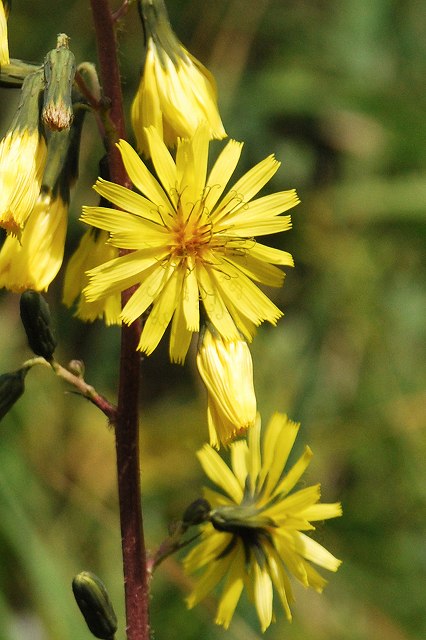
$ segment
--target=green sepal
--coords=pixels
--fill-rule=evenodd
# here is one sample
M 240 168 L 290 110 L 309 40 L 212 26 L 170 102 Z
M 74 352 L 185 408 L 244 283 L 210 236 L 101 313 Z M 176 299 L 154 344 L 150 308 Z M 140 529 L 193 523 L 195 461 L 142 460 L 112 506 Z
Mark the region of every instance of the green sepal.
M 40 131 L 40 108 L 41 96 L 44 89 L 44 80 L 43 71 L 41 68 L 28 74 L 23 80 L 19 104 L 8 131 L 12 131 L 16 129 L 29 132 Z
M 43 357 L 50 362 L 57 344 L 51 328 L 51 319 L 49 305 L 41 294 L 32 290 L 27 290 L 21 295 L 20 304 L 20 312 L 21 318 L 28 340 L 29 346 L 35 354 Z
M 26 77 L 32 73 L 41 69 L 41 64 L 30 63 L 17 59 L 13 59 L 11 58 L 8 64 L 1 65 L 0 70 L 0 87 L 21 87 Z
M 238 505 L 234 506 L 220 506 L 211 511 L 209 520 L 216 530 L 232 533 L 240 533 L 245 530 L 255 530 L 266 529 L 272 527 L 276 527 L 276 524 L 272 518 L 262 515 L 261 511 L 254 505 Z
M 104 640 L 113 640 L 118 627 L 117 618 L 105 586 L 101 580 L 94 574 L 88 571 L 84 571 L 76 575 L 72 582 L 72 587 L 75 599 L 90 631 L 97 638 Z

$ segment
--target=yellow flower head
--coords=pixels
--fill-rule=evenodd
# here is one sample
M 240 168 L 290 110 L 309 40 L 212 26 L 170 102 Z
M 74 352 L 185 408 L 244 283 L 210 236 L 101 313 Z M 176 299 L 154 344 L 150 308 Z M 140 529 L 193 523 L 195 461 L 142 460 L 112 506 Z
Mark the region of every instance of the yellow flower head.
M 98 232 L 94 229 L 89 229 L 83 236 L 78 247 L 68 262 L 65 274 L 63 296 L 63 303 L 70 307 L 77 298 L 78 304 L 76 314 L 81 320 L 91 322 L 103 317 L 107 325 L 120 323 L 121 301 L 120 294 L 116 293 L 106 298 L 89 303 L 81 293 L 88 280 L 86 271 L 102 263 L 118 256 L 118 250 L 107 243 L 108 235 L 105 231 Z
M 163 1 L 161 3 L 143 2 L 144 25 L 148 34 L 145 64 L 139 87 L 131 107 L 131 119 L 139 151 L 149 158 L 150 152 L 145 133 L 145 127 L 154 126 L 167 146 L 174 147 L 179 137 L 188 138 L 194 134 L 200 123 L 205 122 L 210 138 L 224 138 L 226 134 L 218 111 L 215 81 L 210 72 L 186 50 L 176 37 L 171 28 Z
M 9 64 L 10 60 L 9 56 L 8 39 L 7 22 L 7 18 L 9 10 L 9 6 L 10 2 L 5 2 L 2 0 L 0 0 L 0 66 L 4 65 Z
M 197 364 L 199 372 L 208 392 L 208 423 L 211 446 L 218 448 L 220 443 L 225 444 L 236 437 L 245 433 L 247 429 L 255 423 L 256 415 L 256 399 L 253 381 L 253 368 L 251 355 L 246 341 L 242 338 L 229 341 L 223 339 L 212 330 L 205 328 L 197 356 Z
M 231 469 L 227 466 L 215 450 L 207 445 L 197 454 L 206 474 L 219 490 L 205 489 L 205 497 L 211 507 L 207 523 L 203 525 L 201 540 L 186 557 L 184 562 L 187 573 L 202 572 L 187 602 L 189 607 L 193 607 L 213 591 L 219 583 L 223 584 L 215 622 L 228 628 L 244 587 L 255 606 L 262 630 L 265 631 L 274 619 L 273 594 L 275 590 L 287 616 L 291 620 L 290 604 L 294 601 L 289 578 L 290 573 L 305 586 L 321 592 L 327 581 L 313 568 L 312 563 L 331 571 L 339 569 L 340 561 L 304 532 L 314 530 L 313 522 L 341 516 L 341 507 L 339 503 L 328 504 L 320 503 L 320 484 L 291 492 L 308 466 L 312 456 L 311 450 L 306 446 L 304 453 L 290 469 L 284 472 L 288 457 L 300 427 L 281 414 L 275 414 L 269 422 L 261 449 L 260 442 L 260 421 L 249 431 L 248 440 L 231 443 Z
M 40 190 L 47 154 L 46 142 L 39 129 L 39 97 L 42 86 L 43 78 L 42 72 L 36 72 L 26 78 L 23 85 L 20 105 L 6 136 L 0 141 L 0 226 L 4 227 L 9 233 L 19 235 L 23 228 L 37 200 Z
M 37 291 L 47 290 L 50 283 L 56 275 L 62 263 L 67 223 L 68 204 L 61 198 L 60 193 L 55 197 L 50 193 L 42 191 L 19 239 L 8 235 L 0 252 L 0 287 L 5 287 L 13 291 L 21 292 L 27 289 L 33 289 Z
M 172 361 L 184 362 L 193 332 L 199 331 L 200 299 L 209 321 L 225 340 L 239 339 L 241 334 L 250 341 L 257 325 L 266 320 L 275 324 L 282 313 L 252 281 L 277 287 L 281 285 L 285 274 L 274 265 L 293 265 L 292 257 L 286 252 L 255 242 L 254 236 L 276 233 L 291 228 L 290 217 L 279 215 L 297 204 L 298 199 L 294 189 L 259 198 L 252 199 L 277 171 L 279 164 L 271 155 L 258 164 L 236 182 L 226 195 L 221 197 L 240 157 L 242 144 L 232 140 L 226 145 L 207 176 L 209 134 L 203 126 L 199 128 L 193 138 L 179 140 L 175 162 L 156 130 L 151 127 L 147 132 L 152 159 L 160 182 L 155 179 L 133 149 L 123 140 L 118 144 L 126 170 L 140 194 L 99 178 L 94 188 L 102 196 L 123 210 L 100 207 L 83 207 L 83 221 L 111 233 L 110 243 L 114 246 L 133 251 L 89 271 L 89 284 L 85 290 L 87 301 L 93 301 L 138 284 L 138 288 L 124 307 L 120 318 L 129 325 L 152 306 L 143 329 L 138 349 L 148 354 L 154 350 L 171 321 L 170 354 Z

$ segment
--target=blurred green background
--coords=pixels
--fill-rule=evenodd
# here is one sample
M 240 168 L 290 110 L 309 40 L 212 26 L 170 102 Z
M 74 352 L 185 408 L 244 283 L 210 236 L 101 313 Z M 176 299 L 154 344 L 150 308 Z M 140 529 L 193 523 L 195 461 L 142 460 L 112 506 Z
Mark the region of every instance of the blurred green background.
M 403 640 L 426 638 L 426 561 L 425 326 L 424 249 L 426 178 L 425 76 L 426 68 L 426 5 L 416 0 L 213 0 L 168 0 L 168 7 L 176 32 L 187 47 L 215 73 L 223 118 L 228 134 L 245 142 L 241 172 L 274 151 L 283 164 L 268 190 L 296 187 L 303 202 L 293 212 L 294 230 L 268 241 L 293 253 L 297 268 L 289 270 L 284 288 L 270 293 L 286 314 L 277 328 L 262 327 L 252 345 L 258 400 L 264 420 L 276 409 L 303 423 L 295 453 L 309 443 L 315 454 L 305 482 L 322 482 L 324 501 L 342 500 L 345 517 L 320 526 L 314 537 L 345 561 L 322 596 L 297 588 L 293 623 L 289 626 L 277 606 L 278 620 L 265 634 L 268 639 Z M 124 638 L 120 545 L 118 527 L 113 435 L 95 408 L 66 390 L 46 369 L 29 372 L 26 393 L 0 425 L 0 640 L 83 640 L 90 637 L 73 600 L 70 585 L 73 575 L 86 568 L 104 578 L 121 617 L 118 638 Z M 167 527 L 199 493 L 203 478 L 193 452 L 206 441 L 205 397 L 194 370 L 194 352 L 184 368 L 169 364 L 165 345 L 142 363 L 142 487 L 148 545 L 154 548 L 166 534 Z M 228 633 L 211 623 L 213 601 L 188 613 L 182 600 L 190 587 L 176 559 L 165 562 L 153 581 L 152 622 L 156 640 L 253 640 L 260 637 L 254 611 L 243 602 Z M 89 2 L 83 0 L 59 2 L 15 0 L 9 22 L 11 56 L 40 61 L 60 31 L 69 34 L 78 62 L 95 59 Z M 62 271 L 47 293 L 60 341 L 57 357 L 65 364 L 74 357 L 86 361 L 86 378 L 101 392 L 115 399 L 119 331 L 99 324 L 84 326 L 61 304 Z M 72 204 L 67 256 L 75 249 L 83 229 L 78 220 L 81 205 L 95 203 L 92 187 L 101 150 L 93 120 L 89 117 L 84 131 L 79 180 Z M 2 291 L 0 298 L 1 327 L 0 372 L 14 370 L 30 355 L 19 319 L 19 296 Z M 134 7 L 122 27 L 120 53 L 127 107 L 137 85 L 144 44 Z M 5 131 L 18 99 L 18 92 L 1 90 L 1 133 Z

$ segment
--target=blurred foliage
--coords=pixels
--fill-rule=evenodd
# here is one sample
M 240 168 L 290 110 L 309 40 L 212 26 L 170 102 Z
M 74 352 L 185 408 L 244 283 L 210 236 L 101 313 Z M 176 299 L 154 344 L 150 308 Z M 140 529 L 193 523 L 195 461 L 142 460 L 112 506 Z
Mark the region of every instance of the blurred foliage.
M 253 344 L 258 401 L 265 419 L 277 409 L 304 423 L 296 449 L 309 442 L 315 454 L 306 482 L 322 481 L 324 501 L 342 500 L 345 517 L 318 529 L 315 536 L 345 562 L 321 596 L 296 588 L 295 620 L 290 627 L 280 615 L 265 637 L 320 640 L 416 639 L 426 636 L 426 615 L 424 606 L 426 455 L 424 431 L 425 379 L 425 271 L 424 248 L 426 179 L 425 78 L 426 66 L 426 5 L 415 0 L 256 0 L 167 0 L 178 37 L 215 72 L 227 133 L 245 142 L 241 172 L 273 151 L 283 163 L 270 188 L 297 188 L 303 203 L 293 212 L 294 230 L 278 239 L 279 245 L 295 255 L 296 269 L 288 273 L 285 287 L 272 295 L 287 315 L 277 328 L 261 327 Z M 0 640 L 82 640 L 89 637 L 71 594 L 71 578 L 81 570 L 95 571 L 105 582 L 121 620 L 118 638 L 124 638 L 120 546 L 116 498 L 113 436 L 94 407 L 64 389 L 47 370 L 35 368 L 27 376 L 26 393 L 0 425 Z M 193 353 L 184 368 L 168 364 L 165 346 L 142 362 L 142 482 L 148 544 L 153 548 L 166 535 L 168 523 L 198 496 L 203 479 L 193 452 L 206 440 L 205 397 L 193 370 Z M 79 0 L 55 3 L 15 1 L 9 22 L 11 55 L 29 60 L 41 60 L 60 31 L 68 33 L 78 61 L 95 59 L 89 2 Z M 156 639 L 258 639 L 255 614 L 244 604 L 227 633 L 211 624 L 213 601 L 188 613 L 182 600 L 189 587 L 176 559 L 163 564 L 153 582 L 152 621 Z M 58 358 L 64 363 L 73 358 L 85 360 L 87 380 L 114 400 L 120 332 L 97 325 L 83 326 L 61 305 L 61 275 L 47 293 L 59 337 Z M 66 255 L 74 249 L 83 230 L 77 220 L 82 203 L 95 203 L 91 188 L 102 152 L 93 121 L 86 123 L 81 153 L 80 180 L 74 194 Z M 2 328 L 0 373 L 16 369 L 30 355 L 19 320 L 19 296 L 2 292 L 0 299 Z M 120 51 L 127 107 L 135 90 L 142 58 L 143 36 L 133 7 L 122 28 Z M 17 99 L 17 92 L 1 90 L 1 126 L 4 133 Z

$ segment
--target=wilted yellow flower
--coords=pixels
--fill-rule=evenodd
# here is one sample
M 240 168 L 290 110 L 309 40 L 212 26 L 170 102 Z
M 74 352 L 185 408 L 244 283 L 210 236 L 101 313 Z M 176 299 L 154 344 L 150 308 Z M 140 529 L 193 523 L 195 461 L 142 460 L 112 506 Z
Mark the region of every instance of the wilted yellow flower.
M 208 423 L 211 446 L 219 448 L 220 443 L 225 444 L 236 437 L 245 433 L 247 429 L 254 424 L 256 417 L 256 399 L 253 381 L 253 366 L 249 347 L 244 339 L 224 340 L 213 330 L 206 328 L 203 333 L 197 355 L 197 364 L 199 372 L 208 392 Z
M 205 497 L 212 508 L 203 526 L 201 541 L 193 548 L 184 561 L 186 571 L 190 573 L 202 571 L 187 601 L 189 607 L 193 607 L 211 593 L 219 583 L 223 584 L 216 615 L 216 623 L 228 628 L 244 587 L 255 606 L 263 632 L 275 620 L 273 608 L 273 593 L 275 589 L 288 619 L 291 620 L 290 604 L 294 601 L 289 578 L 291 574 L 305 586 L 321 592 L 327 582 L 313 567 L 311 563 L 335 572 L 342 563 L 304 531 L 314 531 L 312 523 L 342 515 L 340 503 L 320 503 L 320 484 L 291 492 L 310 463 L 312 453 L 308 446 L 294 465 L 284 473 L 284 469 L 297 434 L 299 426 L 277 412 L 270 421 L 260 448 L 260 420 L 248 433 L 248 442 L 240 440 L 231 444 L 231 468 L 229 468 L 216 451 L 208 445 L 198 452 L 199 459 L 207 475 L 220 490 L 205 489 Z
M 107 232 L 89 229 L 83 236 L 78 247 L 70 259 L 66 269 L 64 282 L 63 303 L 70 307 L 78 298 L 78 305 L 76 314 L 81 320 L 90 322 L 103 317 L 107 325 L 120 323 L 119 317 L 121 310 L 121 298 L 118 292 L 104 299 L 88 302 L 82 294 L 82 290 L 88 281 L 86 271 L 118 256 L 118 250 L 107 243 L 108 236 Z
M 170 356 L 173 361 L 183 362 L 193 333 L 199 330 L 200 298 L 209 321 L 225 340 L 239 339 L 241 334 L 250 341 L 257 325 L 266 320 L 274 324 L 283 314 L 252 281 L 277 287 L 283 283 L 284 274 L 275 264 L 291 266 L 293 262 L 289 253 L 255 242 L 254 236 L 276 233 L 291 228 L 290 216 L 278 215 L 298 204 L 298 198 L 294 190 L 280 192 L 253 200 L 255 196 L 277 171 L 279 164 L 271 155 L 258 164 L 237 181 L 225 196 L 221 197 L 240 157 L 242 144 L 232 140 L 225 147 L 207 176 L 209 133 L 204 127 L 200 127 L 193 138 L 179 140 L 175 162 L 155 129 L 151 127 L 147 131 L 152 159 L 161 184 L 151 174 L 133 149 L 123 140 L 118 144 L 125 167 L 133 183 L 143 195 L 99 178 L 94 188 L 102 196 L 123 210 L 100 207 L 83 207 L 82 221 L 110 232 L 112 246 L 135 251 L 119 257 L 89 271 L 89 282 L 84 292 L 89 301 L 97 300 L 136 285 L 140 285 L 124 307 L 120 318 L 129 325 L 152 305 L 137 348 L 149 355 L 156 347 L 171 321 Z
M 7 133 L 0 143 L 0 225 L 13 234 L 19 235 L 38 198 L 47 154 L 45 139 L 39 131 L 39 108 L 38 103 L 43 80 L 43 72 L 38 72 L 26 77 L 22 89 L 21 101 L 16 114 Z
M 160 0 L 155 1 L 142 2 L 142 10 L 147 38 L 147 48 L 144 68 L 139 87 L 131 107 L 131 118 L 139 152 L 149 156 L 150 152 L 145 133 L 145 127 L 154 126 L 167 146 L 172 147 L 176 145 L 178 138 L 188 138 L 193 135 L 200 123 L 205 122 L 210 138 L 224 138 L 226 134 L 218 111 L 215 81 L 211 73 L 197 60 L 191 55 L 179 41 L 171 28 L 164 3 Z
M 9 9 L 9 2 L 4 2 L 4 0 L 0 0 L 0 66 L 4 65 L 9 64 L 10 60 L 9 55 L 8 40 L 7 21 L 7 17 Z
M 59 193 L 55 197 L 49 192 L 42 191 L 19 239 L 8 235 L 0 252 L 0 286 L 19 292 L 29 289 L 39 291 L 46 290 L 58 271 L 62 263 L 67 223 L 68 204 L 64 201 Z

